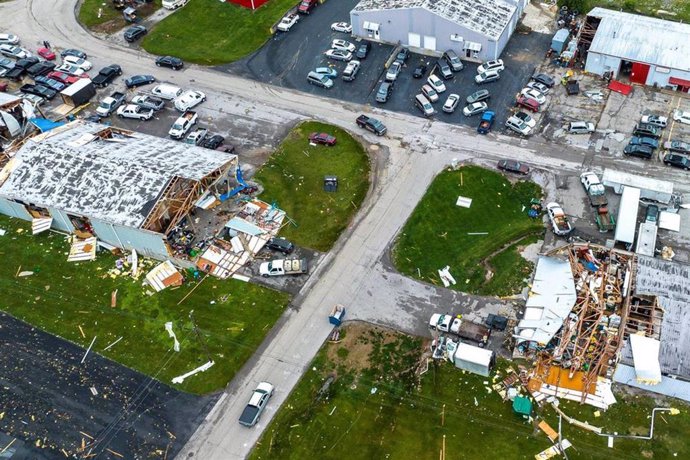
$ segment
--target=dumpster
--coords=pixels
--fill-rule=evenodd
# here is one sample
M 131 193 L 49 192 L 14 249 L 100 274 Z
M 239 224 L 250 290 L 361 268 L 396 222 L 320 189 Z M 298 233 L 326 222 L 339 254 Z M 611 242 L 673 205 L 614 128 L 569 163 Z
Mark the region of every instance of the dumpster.
M 333 307 L 329 316 L 329 323 L 336 326 L 340 326 L 343 320 L 345 314 L 345 310 L 344 306 L 338 304 Z

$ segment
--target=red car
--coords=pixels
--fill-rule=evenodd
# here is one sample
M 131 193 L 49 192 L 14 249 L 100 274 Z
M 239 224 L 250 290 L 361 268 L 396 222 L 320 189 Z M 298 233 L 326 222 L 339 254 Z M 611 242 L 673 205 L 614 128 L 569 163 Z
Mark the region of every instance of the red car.
M 67 85 L 77 82 L 81 78 L 74 76 L 70 75 L 66 73 L 57 71 L 52 71 L 47 76 L 60 82 Z
M 530 111 L 535 112 L 539 111 L 540 104 L 535 100 L 521 95 L 517 97 L 516 104 L 517 106 L 522 107 Z
M 49 48 L 42 47 L 37 50 L 37 54 L 47 60 L 52 61 L 56 59 L 56 57 L 55 53 L 50 50 Z
M 323 144 L 327 145 L 332 146 L 336 144 L 336 137 L 333 136 L 326 133 L 318 133 L 314 132 L 309 135 L 309 141 L 313 143 L 319 144 Z

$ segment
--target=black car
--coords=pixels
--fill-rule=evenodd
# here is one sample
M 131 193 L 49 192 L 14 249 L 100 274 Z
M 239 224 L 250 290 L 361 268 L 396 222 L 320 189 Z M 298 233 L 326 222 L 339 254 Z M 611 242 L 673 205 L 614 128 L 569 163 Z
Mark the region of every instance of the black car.
M 20 92 L 31 94 L 42 97 L 49 100 L 53 99 L 57 93 L 56 91 L 41 85 L 25 84 L 20 88 Z
M 222 145 L 216 148 L 215 150 L 220 152 L 232 154 L 236 154 L 236 150 L 234 146 L 226 144 L 222 144 Z
M 408 49 L 403 47 L 398 53 L 395 60 L 405 63 L 409 57 L 409 53 L 410 54 Z
M 98 74 L 94 77 L 92 81 L 95 86 L 100 87 L 106 87 L 118 76 L 122 75 L 122 70 L 120 66 L 116 64 L 112 64 L 101 69 Z
M 656 223 L 658 221 L 659 213 L 659 208 L 658 206 L 653 204 L 649 204 L 646 211 L 645 216 L 645 221 L 650 222 Z
M 385 81 L 380 84 L 375 97 L 376 102 L 383 103 L 387 102 L 391 95 L 394 87 L 394 82 L 389 82 Z
M 87 54 L 82 51 L 75 49 L 65 49 L 67 50 L 63 50 L 60 54 L 63 58 L 67 56 L 74 56 L 83 59 L 87 59 Z
M 168 67 L 174 70 L 179 70 L 183 68 L 184 64 L 182 60 L 178 58 L 170 56 L 163 56 L 158 58 L 157 58 L 155 62 L 157 66 L 161 67 Z
M 673 166 L 681 168 L 685 170 L 690 169 L 690 160 L 686 156 L 674 153 L 667 153 L 663 160 L 664 164 Z
M 427 65 L 425 64 L 421 64 L 416 67 L 415 68 L 413 72 L 413 78 L 422 78 L 425 74 L 427 70 Z
M 436 62 L 436 67 L 438 70 L 438 72 L 443 79 L 452 79 L 453 77 L 453 72 L 448 62 L 443 59 L 438 59 L 437 64 Z
M 672 140 L 665 143 L 664 146 L 667 150 L 683 153 L 690 154 L 690 143 L 678 140 Z
M 646 159 L 650 159 L 653 154 L 653 150 L 650 146 L 644 145 L 632 145 L 628 144 L 624 149 L 624 154 L 628 155 L 641 157 Z
M 48 74 L 50 72 L 55 69 L 55 64 L 47 61 L 42 61 L 35 64 L 28 68 L 27 67 L 27 72 L 30 76 L 34 77 Z
M 128 88 L 132 88 L 144 85 L 150 84 L 156 81 L 155 77 L 151 75 L 135 75 L 130 77 L 125 80 L 125 84 Z
M 286 255 L 292 253 L 294 249 L 294 244 L 284 238 L 273 237 L 267 244 L 266 247 L 272 250 L 279 251 Z
M 25 74 L 28 68 L 35 64 L 39 62 L 39 58 L 31 56 L 27 58 L 16 61 L 14 67 L 5 74 L 6 78 L 18 80 Z
M 224 141 L 225 140 L 223 136 L 219 135 L 216 134 L 206 139 L 202 144 L 202 146 L 206 148 L 215 150 L 216 149 L 222 145 Z
M 499 160 L 497 164 L 498 169 L 510 172 L 526 175 L 530 172 L 529 166 L 514 160 Z
M 34 79 L 36 84 L 40 84 L 47 87 L 59 92 L 66 88 L 67 86 L 66 84 L 52 78 L 45 76 L 38 76 Z
M 127 42 L 131 43 L 141 38 L 147 34 L 147 28 L 141 25 L 134 25 L 125 30 L 124 34 L 124 38 Z
M 0 77 L 5 76 L 6 73 L 13 69 L 15 65 L 15 61 L 11 59 L 8 58 L 4 58 L 0 57 Z
M 659 144 L 658 140 L 650 137 L 640 136 L 633 136 L 628 144 L 633 145 L 648 145 L 654 149 L 658 149 Z
M 636 136 L 645 137 L 649 137 L 657 139 L 661 137 L 661 132 L 660 128 L 650 124 L 643 123 L 639 123 L 634 127 L 633 134 Z
M 355 54 L 358 59 L 364 59 L 367 57 L 369 50 L 370 52 L 371 44 L 365 41 L 361 43 L 357 49 Z
M 532 76 L 532 80 L 543 84 L 551 88 L 555 85 L 555 80 L 550 76 L 546 74 L 540 73 L 538 73 Z

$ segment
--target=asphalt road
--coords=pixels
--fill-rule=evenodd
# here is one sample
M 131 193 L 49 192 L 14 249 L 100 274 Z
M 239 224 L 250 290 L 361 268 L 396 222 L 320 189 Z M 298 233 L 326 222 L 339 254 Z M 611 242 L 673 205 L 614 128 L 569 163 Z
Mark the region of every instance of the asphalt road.
M 398 296 L 378 296 L 376 308 L 366 298 L 367 291 L 384 287 L 397 293 L 394 281 L 399 280 L 376 270 L 388 247 L 435 175 L 453 159 L 491 165 L 499 158 L 508 156 L 546 171 L 564 174 L 579 172 L 585 167 L 609 167 L 677 181 L 679 189 L 688 191 L 683 173 L 624 159 L 605 158 L 564 147 L 495 134 L 479 137 L 473 130 L 435 120 L 425 120 L 418 117 L 271 86 L 194 66 L 177 73 L 162 69 L 155 72 L 160 78 L 182 86 L 193 85 L 213 95 L 224 106 L 223 117 L 252 117 L 274 121 L 277 113 L 286 120 L 314 118 L 352 130 L 378 147 L 371 157 L 377 165 L 371 190 L 362 208 L 350 226 L 313 274 L 294 302 L 295 308 L 286 312 L 269 336 L 228 387 L 223 397 L 179 455 L 180 459 L 222 460 L 246 457 L 270 420 L 287 397 L 330 332 L 326 317 L 332 303 L 347 304 L 349 318 L 358 317 L 362 311 L 375 322 L 383 322 L 397 314 L 401 330 L 408 331 L 420 321 L 413 310 L 399 307 Z M 73 15 L 74 0 L 61 4 L 47 0 L 14 1 L 0 4 L 0 24 L 21 36 L 25 44 L 36 44 L 45 38 L 62 47 L 81 47 L 100 65 L 109 64 L 105 60 L 118 62 L 130 73 L 150 73 L 153 69 L 151 57 L 97 39 L 80 28 Z M 259 424 L 250 430 L 239 426 L 236 421 L 254 387 L 263 379 L 276 384 L 276 392 Z M 362 111 L 375 113 L 388 125 L 389 134 L 382 139 L 356 130 L 353 120 Z M 414 304 L 413 293 L 406 301 Z

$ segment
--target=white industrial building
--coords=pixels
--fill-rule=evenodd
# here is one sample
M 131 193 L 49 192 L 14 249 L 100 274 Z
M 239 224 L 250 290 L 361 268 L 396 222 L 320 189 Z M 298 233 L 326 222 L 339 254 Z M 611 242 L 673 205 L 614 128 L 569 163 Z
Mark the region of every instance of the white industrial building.
M 369 40 L 406 46 L 414 51 L 434 55 L 438 55 L 449 49 L 454 50 L 461 59 L 486 60 L 499 58 L 515 29 L 528 0 L 361 0 L 350 13 L 353 35 Z
M 586 71 L 594 74 L 603 75 L 609 72 L 613 78 L 628 77 L 631 82 L 662 87 L 685 92 L 690 91 L 690 24 L 686 24 L 596 7 L 588 14 L 580 38 L 580 46 L 586 53 Z

